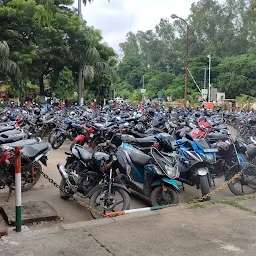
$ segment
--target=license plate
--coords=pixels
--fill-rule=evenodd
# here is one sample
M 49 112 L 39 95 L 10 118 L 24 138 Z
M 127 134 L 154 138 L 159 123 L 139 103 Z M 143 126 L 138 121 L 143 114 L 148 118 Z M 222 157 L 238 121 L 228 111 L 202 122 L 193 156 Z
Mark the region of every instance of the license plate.
M 214 153 L 218 152 L 218 149 L 214 148 L 212 149 L 204 149 L 204 153 Z

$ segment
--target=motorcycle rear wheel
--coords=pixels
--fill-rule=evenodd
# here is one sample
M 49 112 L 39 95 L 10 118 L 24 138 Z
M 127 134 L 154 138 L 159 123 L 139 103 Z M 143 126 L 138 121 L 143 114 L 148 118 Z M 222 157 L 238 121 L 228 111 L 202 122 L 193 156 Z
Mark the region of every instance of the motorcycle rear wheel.
M 166 205 L 173 204 L 177 204 L 179 201 L 179 199 L 177 191 L 176 191 L 170 186 L 166 185 L 164 186 L 168 189 L 167 190 L 166 192 L 163 191 L 162 186 L 157 186 L 152 192 L 150 196 L 152 206 Z
M 59 190 L 60 192 L 60 196 L 61 198 L 66 200 L 70 198 L 70 196 L 63 191 L 65 189 L 66 181 L 65 183 L 64 179 L 61 179 Z
M 40 164 L 36 162 L 34 162 L 32 166 L 31 164 L 31 169 L 33 166 L 34 170 L 34 174 L 33 181 L 31 182 L 26 182 L 26 180 L 24 181 L 25 170 L 24 169 L 28 167 L 26 166 L 22 166 L 21 171 L 21 191 L 23 192 L 31 190 L 36 184 L 40 178 L 41 174 L 42 168 Z M 15 190 L 15 185 L 14 185 L 9 188 Z M 30 169 L 29 171 L 31 171 Z

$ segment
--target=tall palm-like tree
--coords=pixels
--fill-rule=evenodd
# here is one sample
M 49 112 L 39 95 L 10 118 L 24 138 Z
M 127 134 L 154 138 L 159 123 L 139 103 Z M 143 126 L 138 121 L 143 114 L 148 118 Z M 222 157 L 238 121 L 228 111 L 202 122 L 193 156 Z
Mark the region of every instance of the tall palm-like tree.
M 4 76 L 3 77 L 3 78 L 10 77 L 16 80 L 16 81 L 20 79 L 21 74 L 20 70 L 16 63 L 9 58 L 10 54 L 10 49 L 6 41 L 1 42 L 0 40 L 0 76 Z M 0 78 L 1 80 L 1 77 Z
M 100 55 L 98 51 L 95 47 L 89 47 L 85 53 L 84 56 L 84 61 L 85 61 L 83 69 L 83 76 L 86 82 L 91 83 L 93 82 L 95 75 L 99 74 L 100 73 L 105 72 L 107 75 L 112 76 L 114 75 L 114 71 L 112 67 L 109 66 L 107 62 L 102 59 L 101 59 Z

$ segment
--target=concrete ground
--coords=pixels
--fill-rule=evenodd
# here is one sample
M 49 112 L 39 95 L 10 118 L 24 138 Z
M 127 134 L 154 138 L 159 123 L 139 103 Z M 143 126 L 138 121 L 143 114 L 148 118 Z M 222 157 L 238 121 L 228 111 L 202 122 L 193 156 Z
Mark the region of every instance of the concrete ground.
M 255 206 L 256 200 L 252 199 L 241 203 L 240 207 L 235 207 L 224 204 L 217 204 L 211 205 L 201 208 L 190 208 L 185 204 L 176 207 L 168 208 L 163 210 L 139 213 L 122 216 L 111 219 L 103 219 L 72 224 L 62 224 L 54 227 L 37 230 L 32 230 L 25 227 L 21 233 L 10 231 L 8 236 L 5 236 L 0 239 L 0 255 L 11 256 L 44 256 L 53 255 L 74 256 L 78 255 L 103 256 L 132 256 L 136 255 L 145 256 L 155 255 L 164 256 L 174 255 L 181 256 L 221 256 L 225 255 L 230 256 L 254 256 L 256 245 L 256 231 Z

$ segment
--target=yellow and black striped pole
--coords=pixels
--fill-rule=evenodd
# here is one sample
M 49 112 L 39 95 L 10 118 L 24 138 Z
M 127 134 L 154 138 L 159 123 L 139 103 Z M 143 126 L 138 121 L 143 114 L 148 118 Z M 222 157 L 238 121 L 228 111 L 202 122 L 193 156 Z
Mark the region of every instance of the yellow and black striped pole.
M 15 156 L 16 154 L 15 163 L 15 194 L 16 212 L 16 232 L 21 232 L 22 221 L 21 212 L 21 148 L 19 147 L 15 147 Z

